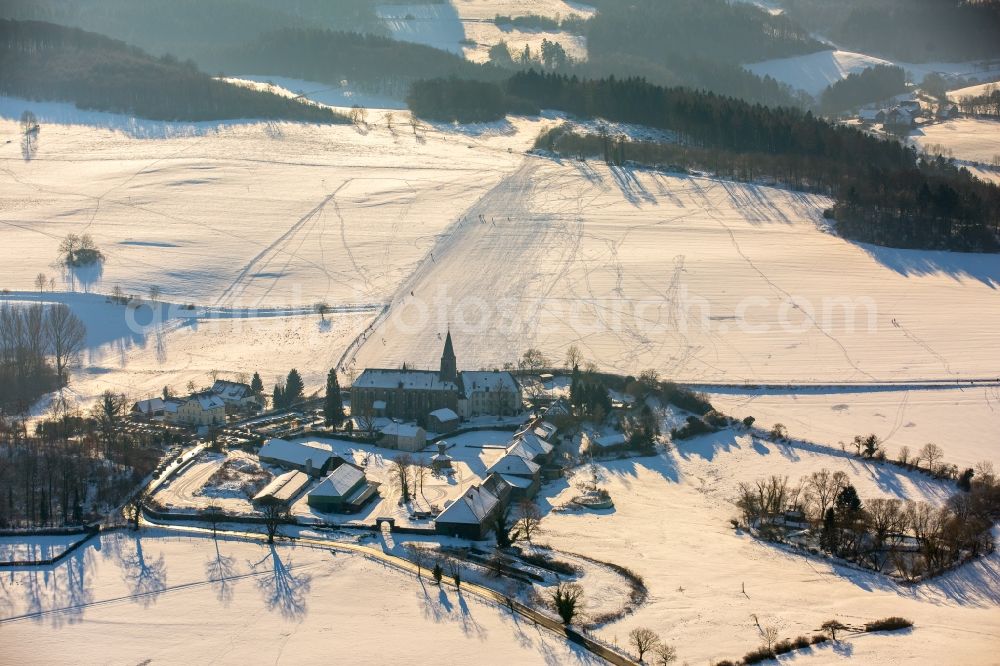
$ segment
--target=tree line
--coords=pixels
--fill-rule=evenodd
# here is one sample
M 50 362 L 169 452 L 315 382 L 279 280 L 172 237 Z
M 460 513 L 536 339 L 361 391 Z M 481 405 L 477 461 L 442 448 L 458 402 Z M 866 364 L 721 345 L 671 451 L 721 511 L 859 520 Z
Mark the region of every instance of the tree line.
M 137 483 L 151 473 L 162 454 L 163 447 L 175 439 L 169 432 L 131 432 L 121 427 L 126 420 L 127 403 L 124 397 L 108 391 L 89 413 L 72 412 L 58 402 L 49 416 L 36 424 L 34 432 L 29 434 L 20 423 L 0 415 L 0 527 L 42 527 L 80 524 L 98 519 L 131 496 Z
M 0 305 L 0 411 L 23 413 L 39 396 L 64 386 L 68 381 L 68 369 L 78 358 L 86 340 L 86 328 L 80 319 L 64 304 L 45 305 L 41 304 L 19 305 L 4 303 Z
M 327 123 L 347 122 L 347 118 L 330 110 L 268 92 L 232 85 L 203 73 L 190 61 L 182 63 L 171 56 L 153 58 L 139 49 L 101 35 L 43 22 L 0 20 L 0 69 L 5 73 L 0 82 L 0 93 L 37 100 L 56 100 L 73 102 L 80 108 L 134 114 L 148 119 L 196 121 L 253 117 Z
M 394 40 L 381 36 L 332 30 L 287 28 L 262 34 L 254 40 L 216 52 L 208 60 L 213 70 L 246 71 L 261 75 L 285 76 L 338 85 L 343 80 L 382 92 L 403 95 L 412 81 L 422 78 L 445 77 L 452 76 L 495 81 L 507 76 L 503 70 L 470 62 L 458 55 L 428 46 Z
M 823 469 L 801 479 L 798 484 L 790 484 L 787 478 L 776 475 L 750 483 L 739 483 L 735 502 L 741 513 L 741 523 L 767 538 L 778 538 L 778 526 L 785 522 L 789 513 L 800 513 L 810 525 L 822 549 L 880 572 L 889 570 L 908 580 L 940 572 L 964 560 L 993 552 L 992 526 L 1000 517 L 1000 485 L 991 464 L 982 462 L 977 471 L 968 470 L 965 483 L 939 508 L 923 502 L 886 498 L 862 499 L 845 473 Z
M 1000 118 L 1000 87 L 994 86 L 988 86 L 985 92 L 980 95 L 963 97 L 958 102 L 958 106 L 962 112 L 972 115 Z
M 789 18 L 811 30 L 822 31 L 843 48 L 881 55 L 909 62 L 945 61 L 951 62 L 1000 57 L 1000 3 L 995 0 L 853 0 L 849 2 L 830 2 L 826 0 L 782 0 L 781 4 Z
M 561 110 L 579 118 L 640 124 L 673 132 L 674 144 L 636 144 L 622 140 L 610 154 L 605 144 L 615 138 L 608 136 L 591 139 L 549 133 L 539 139 L 539 147 L 549 149 L 571 146 L 570 151 L 596 145 L 602 148 L 607 160 L 620 164 L 646 154 L 645 164 L 674 164 L 681 167 L 707 168 L 720 175 L 738 171 L 744 180 L 765 179 L 835 197 L 835 205 L 828 211 L 845 237 L 889 246 L 995 252 L 1000 246 L 1000 187 L 980 180 L 942 158 L 918 158 L 916 151 L 896 141 L 870 136 L 854 128 L 831 124 L 807 111 L 788 107 L 770 108 L 719 95 L 682 88 L 664 88 L 636 78 L 588 80 L 528 70 L 497 84 L 448 79 L 417 82 L 407 100 L 416 115 L 437 120 L 495 120 L 509 113 L 537 113 L 541 108 Z
M 877 65 L 849 75 L 824 89 L 819 100 L 819 108 L 822 113 L 832 115 L 851 109 L 857 108 L 869 103 L 883 101 L 907 91 L 905 71 L 901 67 L 890 65 Z
M 5 0 L 0 18 L 44 21 L 95 32 L 128 42 L 158 56 L 170 53 L 192 58 L 204 67 L 208 67 L 208 57 L 220 48 L 233 47 L 256 39 L 258 35 L 284 28 L 330 28 L 385 35 L 386 29 L 375 10 L 376 0 L 284 0 L 280 3 L 263 0 L 102 0 Z

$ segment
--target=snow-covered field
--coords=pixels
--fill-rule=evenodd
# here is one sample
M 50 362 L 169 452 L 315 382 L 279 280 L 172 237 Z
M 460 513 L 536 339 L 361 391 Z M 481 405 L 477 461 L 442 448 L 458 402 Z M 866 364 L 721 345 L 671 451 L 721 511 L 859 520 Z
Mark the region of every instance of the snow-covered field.
M 420 368 L 436 366 L 443 330 L 450 324 L 462 367 L 490 367 L 513 361 L 527 347 L 536 346 L 560 364 L 570 344 L 601 367 L 631 374 L 652 366 L 675 380 L 698 382 L 900 382 L 914 379 L 1000 378 L 1000 363 L 986 353 L 1000 317 L 996 304 L 1000 256 L 895 250 L 849 243 L 824 230 L 821 220 L 825 198 L 765 187 L 607 167 L 602 164 L 530 158 L 475 204 L 463 223 L 433 249 L 433 262 L 425 262 L 399 290 L 390 312 L 354 357 L 357 368 L 408 363 Z
M 877 434 L 892 458 L 903 445 L 915 453 L 927 442 L 935 442 L 944 450 L 947 461 L 963 468 L 974 466 L 978 461 L 989 460 L 1000 468 L 1000 448 L 996 439 L 1000 430 L 1000 387 L 989 386 L 957 388 L 948 390 L 896 390 L 868 391 L 799 389 L 795 391 L 762 390 L 747 392 L 738 390 L 710 393 L 711 403 L 723 412 L 739 419 L 752 415 L 759 425 L 767 428 L 778 422 L 785 424 L 791 436 L 835 447 L 841 442 L 849 443 L 855 435 Z
M 4 636 L 4 662 L 26 664 L 78 663 L 89 664 L 188 663 L 238 664 L 367 663 L 426 664 L 431 655 L 445 654 L 456 663 L 495 663 L 522 664 L 557 664 L 596 663 L 587 653 L 468 594 L 457 594 L 453 588 L 440 588 L 357 556 L 304 547 L 279 546 L 273 549 L 259 543 L 148 533 L 139 540 L 133 534 L 108 534 L 71 555 L 64 563 L 48 570 L 6 571 L 0 579 L 0 628 Z
M 586 41 L 583 37 L 563 32 L 503 29 L 495 25 L 493 21 L 496 15 L 511 16 L 541 15 L 549 18 L 590 17 L 596 10 L 584 4 L 562 0 L 453 0 L 434 4 L 391 4 L 379 6 L 377 11 L 394 39 L 422 44 L 459 54 L 475 62 L 487 62 L 489 47 L 504 40 L 515 54 L 521 52 L 526 44 L 536 56 L 540 52 L 542 39 L 559 42 L 570 56 L 576 59 L 586 59 Z
M 888 61 L 868 55 L 840 50 L 829 50 L 800 56 L 770 60 L 747 65 L 746 69 L 760 76 L 768 76 L 815 96 L 822 92 L 828 86 L 852 74 L 877 65 L 892 64 Z
M 841 50 L 829 50 L 804 55 L 770 60 L 746 65 L 746 69 L 760 76 L 768 76 L 815 96 L 828 86 L 849 75 L 877 65 L 897 65 L 905 70 L 910 81 L 918 83 L 929 73 L 937 73 L 969 77 L 983 78 L 996 75 L 995 69 L 982 69 L 975 63 L 909 63 L 892 61 L 865 54 Z
M 6 250 L 0 286 L 30 289 L 36 274 L 54 262 L 59 239 L 69 232 L 90 233 L 108 258 L 100 275 L 81 276 L 91 290 L 108 293 L 115 284 L 132 293 L 144 293 L 150 284 L 159 285 L 165 297 L 205 304 L 270 305 L 311 304 L 318 300 L 368 302 L 384 300 L 423 257 L 433 241 L 477 199 L 519 163 L 519 151 L 531 145 L 540 124 L 528 121 L 451 132 L 425 126 L 414 135 L 404 112 L 390 131 L 382 114 L 370 113 L 370 128 L 255 122 L 210 125 L 135 122 L 149 132 L 130 132 L 127 120 L 106 114 L 83 114 L 82 122 L 103 120 L 120 131 L 57 123 L 59 118 L 73 118 L 71 105 L 45 105 L 7 99 L 0 108 L 0 135 L 9 141 L 0 144 L 0 242 Z M 34 154 L 25 160 L 14 120 L 26 108 L 34 108 L 43 125 Z M 58 288 L 70 282 L 57 272 Z
M 910 138 L 918 147 L 934 151 L 943 150 L 950 156 L 960 160 L 975 162 L 989 165 L 1000 159 L 1000 121 L 974 118 L 958 118 L 925 126 L 911 133 Z
M 24 537 L 18 536 L 0 537 L 0 562 L 29 561 L 47 560 L 59 556 L 76 543 L 84 539 L 86 535 L 77 534 L 69 535 L 51 535 Z
M 966 87 L 960 89 L 952 90 L 947 93 L 948 97 L 953 101 L 959 101 L 967 97 L 976 97 L 992 93 L 1000 88 L 1000 83 L 996 82 L 990 82 Z
M 598 636 L 625 646 L 630 629 L 646 625 L 678 648 L 679 660 L 694 664 L 739 657 L 762 642 L 753 615 L 764 625 L 775 624 L 783 638 L 815 633 L 827 618 L 853 624 L 899 614 L 916 622 L 912 632 L 853 636 L 841 644 L 795 653 L 794 663 L 992 664 L 1000 634 L 1000 597 L 996 584 L 1000 571 L 1000 555 L 995 554 L 916 588 L 900 587 L 882 577 L 785 552 L 733 531 L 727 520 L 736 514 L 731 502 L 737 483 L 777 474 L 790 476 L 791 481 L 824 467 L 847 472 L 862 498 L 888 496 L 941 502 L 950 490 L 921 476 L 859 462 L 852 457 L 811 447 L 787 446 L 726 432 L 678 444 L 676 451 L 660 456 L 601 464 L 601 482 L 616 504 L 611 512 L 579 513 L 554 512 L 545 518 L 539 538 L 558 548 L 624 564 L 643 577 L 651 592 L 649 602 L 622 620 L 598 630 Z M 550 501 L 555 505 L 576 491 L 571 488 Z

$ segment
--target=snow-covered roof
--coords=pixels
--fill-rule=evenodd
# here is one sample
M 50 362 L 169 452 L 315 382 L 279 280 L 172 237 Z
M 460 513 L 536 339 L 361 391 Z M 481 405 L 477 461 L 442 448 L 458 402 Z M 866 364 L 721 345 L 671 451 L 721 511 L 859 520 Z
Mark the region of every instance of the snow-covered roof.
M 404 423 L 390 422 L 381 429 L 381 433 L 385 436 L 410 437 L 418 437 L 425 433 L 421 427 L 411 423 Z
M 507 453 L 515 455 L 531 460 L 539 456 L 546 455 L 552 451 L 554 447 L 549 443 L 542 439 L 532 433 L 522 433 L 514 438 L 507 449 Z
M 298 471 L 290 471 L 277 476 L 254 496 L 253 501 L 259 501 L 263 499 L 270 498 L 286 501 L 296 494 L 310 481 L 310 477 L 302 472 Z
M 481 524 L 497 504 L 499 500 L 496 496 L 484 488 L 477 486 L 472 486 L 459 498 L 446 507 L 437 517 L 436 522 L 468 524 Z
M 455 412 L 449 408 L 441 408 L 430 413 L 430 415 L 442 422 L 454 420 L 459 418 Z
M 180 401 L 174 399 L 170 399 L 163 402 L 163 408 L 165 413 L 176 413 L 181 403 Z
M 466 397 L 471 397 L 474 392 L 496 392 L 501 390 L 515 395 L 519 393 L 518 384 L 511 373 L 504 371 L 464 371 L 460 374 Z
M 310 492 L 310 496 L 341 498 L 351 491 L 357 483 L 365 478 L 364 472 L 351 464 L 346 463 L 340 465 Z
M 165 407 L 165 401 L 161 398 L 154 398 L 136 402 L 133 408 L 134 410 L 147 414 L 152 414 L 156 412 L 163 411 Z
M 188 398 L 184 399 L 183 404 L 187 404 L 195 402 L 202 411 L 210 411 L 214 409 L 225 408 L 225 403 L 220 396 L 210 392 L 199 393 L 191 394 Z
M 520 476 L 504 474 L 499 474 L 500 478 L 506 483 L 512 487 L 523 489 L 529 488 L 533 484 L 533 479 Z
M 439 391 L 458 391 L 458 387 L 454 382 L 441 380 L 438 371 L 411 370 L 367 369 L 353 383 L 352 388 L 372 388 L 391 389 L 400 388 Z
M 253 389 L 247 384 L 223 380 L 216 380 L 211 388 L 211 392 L 220 396 L 223 400 L 230 401 L 241 401 L 253 395 Z
M 625 443 L 626 439 L 625 435 L 622 433 L 611 433 L 590 441 L 593 444 L 600 448 L 606 448 L 615 446 L 619 446 Z
M 487 469 L 487 474 L 492 473 L 496 473 L 502 475 L 529 476 L 534 476 L 541 467 L 532 461 L 516 454 L 506 454 Z
M 317 442 L 303 442 L 299 441 L 291 442 L 282 439 L 274 438 L 264 444 L 259 451 L 259 457 L 266 458 L 293 465 L 305 466 L 310 460 L 314 468 L 321 468 L 331 459 L 335 456 L 330 446 Z

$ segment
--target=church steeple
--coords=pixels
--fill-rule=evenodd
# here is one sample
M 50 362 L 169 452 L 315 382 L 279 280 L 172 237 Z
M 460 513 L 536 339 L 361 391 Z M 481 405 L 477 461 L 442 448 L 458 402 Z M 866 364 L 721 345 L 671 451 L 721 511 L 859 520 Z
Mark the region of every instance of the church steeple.
M 457 360 L 454 352 L 452 340 L 449 329 L 447 335 L 443 352 L 441 357 L 440 372 L 440 379 L 443 381 L 449 381 L 454 382 L 457 378 Z

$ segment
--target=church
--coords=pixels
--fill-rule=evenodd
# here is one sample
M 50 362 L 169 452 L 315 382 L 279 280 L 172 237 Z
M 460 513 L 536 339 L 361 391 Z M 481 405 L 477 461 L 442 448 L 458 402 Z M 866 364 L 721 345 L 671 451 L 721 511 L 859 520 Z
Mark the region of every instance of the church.
M 514 415 L 522 410 L 522 398 L 520 386 L 511 373 L 504 371 L 459 371 L 450 330 L 447 335 L 438 370 L 412 370 L 404 365 L 402 369 L 366 369 L 351 386 L 351 408 L 354 415 L 370 414 L 415 422 L 425 426 L 429 413 L 448 408 L 463 419 L 486 415 Z

